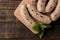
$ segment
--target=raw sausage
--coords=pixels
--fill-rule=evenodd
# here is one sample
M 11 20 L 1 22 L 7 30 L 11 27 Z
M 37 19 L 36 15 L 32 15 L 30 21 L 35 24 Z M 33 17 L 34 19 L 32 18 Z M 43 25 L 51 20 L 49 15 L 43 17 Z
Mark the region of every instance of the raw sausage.
M 40 13 L 41 12 L 45 13 L 45 10 L 46 0 L 38 0 L 37 5 L 37 9 Z
M 54 12 L 52 13 L 51 14 L 51 18 L 54 22 L 55 21 L 60 17 L 60 0 L 58 0 L 58 3 L 56 8 Z
M 46 12 L 49 13 L 55 8 L 58 1 L 59 0 L 49 0 L 49 1 L 46 7 Z
M 40 13 L 36 10 L 35 6 L 31 5 L 32 4 L 27 4 L 27 7 L 29 11 L 33 18 L 35 18 L 37 21 L 47 24 L 51 23 L 51 21 L 49 17 Z

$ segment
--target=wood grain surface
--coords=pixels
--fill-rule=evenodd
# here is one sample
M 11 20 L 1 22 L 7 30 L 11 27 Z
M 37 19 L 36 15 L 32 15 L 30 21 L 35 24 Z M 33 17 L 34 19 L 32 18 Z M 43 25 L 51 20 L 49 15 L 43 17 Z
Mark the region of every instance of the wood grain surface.
M 30 30 L 27 29 L 18 19 L 13 15 L 16 8 L 19 4 L 21 2 L 21 0 L 0 0 L 0 38 L 15 38 L 14 40 L 60 40 L 60 18 L 57 21 L 50 24 L 52 25 L 52 28 L 46 30 L 45 36 L 41 39 L 39 37 L 33 34 Z M 17 39 L 16 39 L 17 38 Z

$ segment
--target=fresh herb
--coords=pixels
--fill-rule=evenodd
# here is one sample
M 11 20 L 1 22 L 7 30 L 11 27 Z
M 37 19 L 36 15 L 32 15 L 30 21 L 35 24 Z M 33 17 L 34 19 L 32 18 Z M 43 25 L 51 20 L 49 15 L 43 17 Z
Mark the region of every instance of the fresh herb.
M 51 28 L 51 25 L 47 24 L 43 24 L 41 27 L 43 28 L 41 29 L 50 28 Z
M 33 26 L 33 30 L 35 30 L 39 33 L 37 35 L 41 38 L 44 36 L 45 28 L 50 28 L 52 27 L 48 24 L 39 25 L 41 24 L 36 24 Z
M 40 31 L 38 35 L 41 39 L 44 35 L 45 30 L 41 30 L 41 33 Z
M 33 29 L 39 32 L 41 31 L 41 25 L 39 24 L 35 24 L 32 29 Z

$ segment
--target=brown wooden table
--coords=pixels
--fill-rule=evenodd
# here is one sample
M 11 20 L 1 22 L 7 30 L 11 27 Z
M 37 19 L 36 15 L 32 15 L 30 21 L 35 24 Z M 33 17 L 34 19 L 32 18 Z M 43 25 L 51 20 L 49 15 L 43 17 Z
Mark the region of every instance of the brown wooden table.
M 37 36 L 35 35 L 22 24 L 17 18 L 13 15 L 16 8 L 19 4 L 21 1 L 22 0 L 0 0 L 0 38 L 17 38 L 17 40 L 19 39 L 20 40 L 60 40 L 60 18 L 55 22 L 51 23 L 52 27 L 53 28 L 47 29 L 45 36 L 41 39 Z

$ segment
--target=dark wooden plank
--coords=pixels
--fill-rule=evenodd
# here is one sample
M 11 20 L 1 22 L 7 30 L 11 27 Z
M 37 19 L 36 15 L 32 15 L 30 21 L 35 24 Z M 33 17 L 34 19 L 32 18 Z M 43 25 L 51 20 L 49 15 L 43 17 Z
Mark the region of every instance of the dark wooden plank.
M 45 35 L 44 38 L 40 39 L 39 37 L 35 35 L 22 24 L 14 15 L 15 14 L 13 14 L 16 8 L 19 4 L 21 1 L 22 0 L 0 0 L 0 38 L 17 38 L 19 39 L 13 39 L 15 40 L 60 40 L 60 19 L 53 23 L 52 24 L 52 28 L 47 30 Z M 12 39 L 11 39 L 11 40 L 12 40 Z
M 0 9 L 7 9 L 8 7 L 8 5 L 9 1 L 0 1 Z
M 0 1 L 0 10 L 3 9 L 11 9 L 11 10 L 16 8 L 19 4 L 21 1 L 14 1 L 9 0 L 5 1 Z
M 7 0 L 0 0 L 0 2 L 5 1 L 9 1 Z
M 14 14 L 14 10 L 0 10 L 0 22 L 14 22 L 15 17 Z
M 16 7 L 20 4 L 21 0 L 9 0 L 9 4 L 8 8 L 11 9 L 16 9 Z
M 23 1 L 21 0 L 8 0 L 11 1 Z
M 15 9 L 16 9 L 16 8 L 19 4 L 21 1 L 12 1 L 8 3 L 10 4 L 9 5 L 8 8 L 12 10 Z

